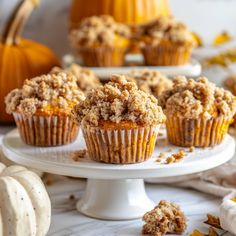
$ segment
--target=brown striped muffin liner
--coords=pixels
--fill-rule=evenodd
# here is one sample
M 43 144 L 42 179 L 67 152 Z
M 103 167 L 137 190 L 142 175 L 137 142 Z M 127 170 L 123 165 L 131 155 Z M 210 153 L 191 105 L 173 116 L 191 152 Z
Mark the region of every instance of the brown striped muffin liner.
M 198 147 L 207 147 L 214 146 L 220 143 L 223 139 L 228 130 L 228 128 L 232 121 L 232 118 L 227 117 L 223 116 L 215 117 L 211 117 L 209 120 L 203 117 L 198 119 L 188 119 L 179 117 L 167 116 L 166 125 L 167 131 L 167 135 L 169 142 L 175 145 L 185 147 L 189 147 L 193 146 Z
M 62 115 L 44 116 L 36 115 L 29 117 L 25 117 L 19 113 L 13 113 L 14 118 L 22 140 L 27 144 L 37 146 L 57 146 L 72 143 L 76 138 L 78 134 L 79 128 L 78 124 L 76 124 L 70 116 Z
M 89 155 L 92 160 L 99 162 L 111 163 L 116 164 L 126 164 L 137 163 L 142 162 L 147 160 L 151 157 L 154 150 L 156 141 L 157 135 L 160 125 L 135 128 L 127 129 L 105 129 L 98 127 L 94 127 L 87 125 L 82 125 L 82 129 L 88 152 Z
M 183 46 L 159 44 L 160 45 L 155 46 L 149 45 L 142 47 L 142 52 L 144 59 L 146 65 L 155 66 L 166 66 L 183 65 L 188 63 L 190 58 L 191 52 L 191 46 L 183 45 Z
M 85 66 L 98 67 L 111 67 L 122 66 L 124 63 L 125 56 L 127 49 L 128 48 L 115 48 L 105 47 L 101 47 L 99 48 L 80 48 L 79 47 L 78 52 Z

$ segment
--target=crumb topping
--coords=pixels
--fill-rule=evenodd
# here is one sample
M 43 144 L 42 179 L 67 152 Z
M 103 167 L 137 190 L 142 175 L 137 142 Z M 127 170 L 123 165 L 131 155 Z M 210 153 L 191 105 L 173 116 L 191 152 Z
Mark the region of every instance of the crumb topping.
M 86 18 L 82 20 L 77 29 L 72 30 L 70 37 L 72 45 L 77 46 L 77 45 L 81 46 L 88 47 L 96 45 L 100 45 L 113 46 L 117 36 L 120 37 L 118 36 L 125 38 L 129 38 L 131 33 L 129 27 L 123 24 L 116 22 L 113 18 L 113 17 L 106 15 L 102 15 L 100 16 L 94 16 Z
M 189 44 L 193 46 L 194 46 L 195 42 L 195 41 L 191 33 L 185 24 L 176 20 L 174 17 L 170 16 L 162 16 L 157 19 L 141 26 L 139 34 L 141 34 L 141 37 L 149 37 L 152 39 L 150 43 L 158 45 L 162 40 L 166 40 L 171 41 L 182 44 Z
M 142 91 L 138 89 L 135 83 L 127 81 L 125 76 L 119 75 L 114 75 L 109 83 L 96 89 L 89 92 L 85 100 L 80 102 L 74 109 L 75 118 L 81 123 L 81 122 L 96 126 L 103 121 L 110 121 L 116 123 L 124 121 L 128 121 L 135 122 L 139 124 L 150 125 L 161 123 L 163 123 L 165 119 L 165 116 L 162 111 L 161 107 L 157 105 L 157 99 L 153 96 Z
M 158 71 L 146 70 L 148 69 L 144 70 L 134 70 L 128 75 L 132 81 L 136 82 L 138 88 L 145 92 L 153 94 L 156 98 L 158 98 L 162 92 L 172 87 L 172 81 Z
M 143 234 L 148 234 L 154 236 L 161 236 L 167 234 L 181 234 L 185 231 L 186 227 L 186 219 L 184 214 L 180 209 L 180 208 L 177 204 L 173 203 L 163 200 L 161 200 L 159 204 L 152 210 L 146 213 L 143 217 L 143 221 L 145 221 L 145 225 L 143 227 Z
M 226 89 L 230 90 L 235 96 L 236 94 L 236 76 L 235 74 L 231 74 L 233 75 L 228 76 L 224 81 L 223 83 Z
M 165 91 L 162 94 L 159 98 L 159 103 L 162 107 L 165 113 L 170 115 L 174 115 L 181 116 L 187 118 L 197 118 L 201 115 L 208 117 L 214 117 L 218 115 L 224 115 L 232 118 L 236 111 L 236 97 L 232 95 L 229 91 L 227 91 L 222 88 L 218 88 L 205 77 L 200 77 L 195 80 L 191 79 L 187 80 L 187 78 L 182 76 L 177 76 L 173 81 L 173 88 Z
M 80 66 L 76 64 L 72 64 L 71 66 L 65 69 L 63 69 L 59 67 L 54 67 L 51 71 L 50 73 L 58 73 L 63 72 L 71 74 L 75 76 L 77 80 L 77 84 L 80 89 L 84 92 L 86 92 L 92 89 L 96 88 L 101 84 L 99 80 L 95 74 L 90 70 L 86 68 Z
M 26 116 L 31 116 L 38 112 L 44 112 L 52 114 L 55 112 L 71 112 L 72 107 L 79 102 L 85 98 L 83 92 L 79 90 L 76 82 L 76 78 L 72 75 L 61 72 L 56 74 L 50 74 L 44 75 L 30 79 L 25 80 L 23 85 L 21 89 L 15 89 L 10 92 L 5 98 L 6 108 L 7 113 L 19 112 Z

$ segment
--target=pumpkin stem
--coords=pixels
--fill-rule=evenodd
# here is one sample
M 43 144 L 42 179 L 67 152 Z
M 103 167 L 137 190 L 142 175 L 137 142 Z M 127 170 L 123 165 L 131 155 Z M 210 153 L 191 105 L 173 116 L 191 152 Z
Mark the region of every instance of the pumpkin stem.
M 3 33 L 3 43 L 10 45 L 15 44 L 17 44 L 19 41 L 19 35 L 22 29 L 24 24 L 30 15 L 33 9 L 38 5 L 39 1 L 40 0 L 21 0 L 17 6 L 16 7 L 7 23 L 6 27 Z

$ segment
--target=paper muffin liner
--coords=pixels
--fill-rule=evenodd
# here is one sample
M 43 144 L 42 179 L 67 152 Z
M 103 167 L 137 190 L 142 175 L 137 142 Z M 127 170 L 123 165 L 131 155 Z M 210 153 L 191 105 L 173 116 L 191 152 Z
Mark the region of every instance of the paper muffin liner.
M 149 45 L 145 45 L 142 49 L 142 53 L 144 57 L 144 60 L 146 65 L 157 66 L 164 66 L 179 65 L 183 65 L 188 63 L 190 58 L 191 52 L 191 47 L 187 45 L 170 45 L 160 44 L 156 46 Z
M 13 113 L 14 118 L 22 140 L 27 144 L 37 146 L 56 146 L 61 145 L 68 144 L 74 141 L 78 135 L 79 127 L 73 120 L 70 116 L 60 115 L 47 116 L 43 116 L 35 115 L 31 117 L 25 117 L 19 113 Z
M 203 117 L 196 119 L 189 119 L 171 116 L 171 117 L 167 115 L 166 125 L 167 131 L 167 135 L 169 142 L 175 145 L 185 147 L 189 147 L 193 146 L 198 147 L 205 147 L 214 146 L 220 143 L 223 139 L 228 130 L 228 128 L 232 121 L 232 118 L 221 116 L 213 118 L 207 119 Z
M 113 48 L 105 47 L 101 47 L 99 48 L 80 48 L 78 49 L 78 53 L 80 56 L 85 66 L 98 67 L 109 67 L 122 66 L 124 63 L 125 56 L 127 49 L 128 48 Z
M 142 162 L 150 158 L 154 150 L 158 131 L 161 125 L 153 126 L 142 127 L 127 129 L 106 129 L 98 127 L 92 127 L 88 125 L 82 125 L 82 129 L 84 137 L 90 158 L 95 161 L 108 163 L 121 164 L 128 164 Z

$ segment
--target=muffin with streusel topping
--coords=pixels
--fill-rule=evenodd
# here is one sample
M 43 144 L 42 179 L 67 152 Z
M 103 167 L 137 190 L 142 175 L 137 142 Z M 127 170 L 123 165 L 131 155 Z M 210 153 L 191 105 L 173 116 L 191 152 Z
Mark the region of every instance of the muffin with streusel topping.
M 77 136 L 79 128 L 78 124 L 73 120 L 71 111 L 74 106 L 85 98 L 83 92 L 79 90 L 76 82 L 76 78 L 72 75 L 61 72 L 62 73 L 44 75 L 30 79 L 25 80 L 21 89 L 14 89 L 5 97 L 6 109 L 7 113 L 13 114 L 17 126 L 22 140 L 27 144 L 38 146 L 54 146 L 67 144 L 73 142 Z
M 63 69 L 59 67 L 53 67 L 50 73 L 58 73 L 62 72 L 69 73 L 75 76 L 77 80 L 77 84 L 80 90 L 81 90 L 86 93 L 88 91 L 92 89 L 96 89 L 97 87 L 101 85 L 101 84 L 98 78 L 94 73 L 94 72 L 86 68 L 80 66 L 76 64 L 72 64 L 67 68 Z
M 196 42 L 195 41 L 191 33 L 186 26 L 186 25 L 181 22 L 177 21 L 174 17 L 170 16 L 163 16 L 153 21 L 141 26 L 137 37 L 139 37 L 141 42 L 141 47 L 145 62 L 146 65 L 158 66 L 162 65 L 166 66 L 175 65 L 183 65 L 188 63 L 190 57 L 191 51 Z
M 94 16 L 86 18 L 82 20 L 77 29 L 72 30 L 70 35 L 70 39 L 72 47 L 75 48 L 82 60 L 85 66 L 91 66 L 98 67 L 102 66 L 106 67 L 115 66 L 123 66 L 125 54 L 130 44 L 130 36 L 131 32 L 129 27 L 123 24 L 116 22 L 111 16 L 105 15 L 99 16 Z
M 159 103 L 162 107 L 167 118 L 166 124 L 168 137 L 170 142 L 175 145 L 189 147 L 191 146 L 202 147 L 214 146 L 222 141 L 226 133 L 236 111 L 236 97 L 232 95 L 229 91 L 217 87 L 206 78 L 204 77 L 200 77 L 195 80 L 191 79 L 188 80 L 184 77 L 180 76 L 173 79 L 173 88 L 165 91 L 162 94 L 159 98 Z
M 128 75 L 130 81 L 134 81 L 137 84 L 138 88 L 145 92 L 149 93 L 153 95 L 157 98 L 161 95 L 162 92 L 172 87 L 172 80 L 168 79 L 165 75 L 162 74 L 158 71 L 153 70 L 149 70 L 145 69 L 146 70 L 135 70 L 131 71 Z
M 89 155 L 92 160 L 108 163 L 123 164 L 143 162 L 144 161 L 151 157 L 154 149 L 158 130 L 160 126 L 165 120 L 165 116 L 162 111 L 161 107 L 157 105 L 157 98 L 138 89 L 135 83 L 126 81 L 125 76 L 115 75 L 117 76 L 112 76 L 111 82 L 110 82 L 87 94 L 86 100 L 80 102 L 74 109 L 74 116 L 81 126 L 86 143 Z

